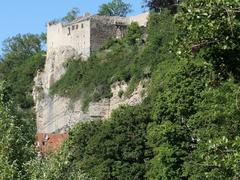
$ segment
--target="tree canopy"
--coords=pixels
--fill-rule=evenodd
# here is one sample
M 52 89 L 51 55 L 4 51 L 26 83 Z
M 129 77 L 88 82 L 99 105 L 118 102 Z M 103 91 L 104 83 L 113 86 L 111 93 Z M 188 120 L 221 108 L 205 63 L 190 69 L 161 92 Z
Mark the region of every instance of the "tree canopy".
M 36 35 L 32 34 L 23 34 L 25 35 L 18 34 L 18 35 L 11 37 L 7 39 L 3 42 L 3 47 L 4 59 L 12 60 L 16 62 L 19 60 L 24 60 L 33 55 L 41 51 L 43 36 Z
M 179 0 L 144 0 L 144 6 L 149 8 L 149 9 L 153 11 L 158 12 L 162 9 L 164 8 L 168 8 L 174 10 L 176 10 L 173 6 L 177 4 L 178 2 L 179 4 Z
M 69 23 L 76 19 L 79 15 L 80 11 L 79 8 L 75 8 L 77 7 L 73 8 L 67 13 L 67 15 L 62 18 L 61 21 L 65 23 Z
M 27 34 L 25 35 L 17 35 L 7 39 L 4 43 L 4 54 L 0 63 L 0 137 L 0 179 L 26 179 L 25 163 L 35 156 L 34 150 L 32 147 L 34 143 L 35 139 L 36 128 L 35 115 L 32 108 L 33 108 L 32 89 L 34 76 L 35 76 L 38 69 L 43 67 L 45 61 L 43 56 L 42 45 L 45 35 L 39 35 Z
M 101 5 L 99 11 L 98 10 L 98 15 L 115 16 L 125 16 L 132 11 L 131 9 L 131 5 L 127 3 L 125 3 L 121 0 L 112 0 L 111 2 L 107 3 Z
M 33 101 L 31 95 L 33 83 L 33 79 L 38 69 L 42 68 L 45 62 L 44 57 L 43 58 L 44 53 L 42 49 L 42 45 L 45 40 L 45 34 L 40 35 L 28 34 L 22 35 L 18 34 L 16 36 L 6 39 L 3 44 L 3 49 L 4 55 L 0 64 L 0 80 L 3 80 L 7 82 L 6 85 L 9 91 L 8 92 L 14 101 L 22 108 L 27 109 L 33 107 Z
M 34 156 L 34 152 L 32 148 L 32 144 L 34 143 L 34 135 L 35 131 L 31 131 L 33 126 L 29 123 L 31 117 L 25 117 L 20 114 L 19 113 L 10 98 L 11 97 L 6 97 L 7 90 L 4 86 L 5 82 L 0 82 L 0 141 L 0 175 L 1 179 L 20 179 L 25 177 L 24 163 L 28 161 Z

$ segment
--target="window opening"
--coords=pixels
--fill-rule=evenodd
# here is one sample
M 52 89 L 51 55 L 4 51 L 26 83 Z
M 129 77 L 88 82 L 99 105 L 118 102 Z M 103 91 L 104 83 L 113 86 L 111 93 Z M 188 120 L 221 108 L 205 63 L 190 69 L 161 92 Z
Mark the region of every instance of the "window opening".
M 68 35 L 72 34 L 71 33 L 71 30 L 69 26 L 68 28 Z

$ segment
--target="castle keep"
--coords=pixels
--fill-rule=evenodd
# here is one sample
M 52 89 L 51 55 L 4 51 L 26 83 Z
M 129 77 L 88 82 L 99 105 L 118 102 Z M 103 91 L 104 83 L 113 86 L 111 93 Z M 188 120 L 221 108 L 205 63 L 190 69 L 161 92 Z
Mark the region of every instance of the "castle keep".
M 123 36 L 124 29 L 132 22 L 137 22 L 141 26 L 146 26 L 147 21 L 148 13 L 140 14 L 136 16 L 127 17 L 109 16 L 103 16 L 91 15 L 87 12 L 84 17 L 81 17 L 70 23 L 66 25 L 62 23 L 57 23 L 51 22 L 48 24 L 47 35 L 47 41 L 48 51 L 65 46 L 69 46 L 77 50 L 78 54 L 84 57 L 89 57 L 91 53 L 99 49 L 107 39 L 112 38 L 119 38 Z
M 80 121 L 85 121 L 97 118 L 105 118 L 109 117 L 112 111 L 120 106 L 125 104 L 134 105 L 140 103 L 142 98 L 140 94 L 142 88 L 140 85 L 129 98 L 120 98 L 118 95 L 119 91 L 125 91 L 128 85 L 124 82 L 116 82 L 112 87 L 112 98 L 90 103 L 88 111 L 84 113 L 81 109 L 81 99 L 73 104 L 72 104 L 69 98 L 57 96 L 50 97 L 49 90 L 52 84 L 59 80 L 66 70 L 64 64 L 70 58 L 74 58 L 79 59 L 80 56 L 84 59 L 90 56 L 91 53 L 98 50 L 109 38 L 120 38 L 123 36 L 124 30 L 132 22 L 138 22 L 139 25 L 145 27 L 147 23 L 148 13 L 144 13 L 136 16 L 128 17 L 115 17 L 91 15 L 87 14 L 83 17 L 81 17 L 68 24 L 49 22 L 47 29 L 47 56 L 44 70 L 38 72 L 35 78 L 35 85 L 33 89 L 33 96 L 36 104 L 35 108 L 37 116 L 37 129 L 38 133 L 65 133 L 73 125 Z

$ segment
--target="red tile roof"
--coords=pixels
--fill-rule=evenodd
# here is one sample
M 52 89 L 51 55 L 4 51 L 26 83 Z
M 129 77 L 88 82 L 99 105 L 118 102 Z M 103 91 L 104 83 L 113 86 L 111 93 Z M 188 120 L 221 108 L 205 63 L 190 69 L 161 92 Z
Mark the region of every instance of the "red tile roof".
M 36 137 L 36 141 L 37 149 L 38 151 L 44 154 L 48 154 L 49 153 L 54 152 L 60 148 L 64 140 L 66 140 L 68 138 L 68 134 L 67 133 L 63 134 L 51 134 L 41 133 L 37 133 Z

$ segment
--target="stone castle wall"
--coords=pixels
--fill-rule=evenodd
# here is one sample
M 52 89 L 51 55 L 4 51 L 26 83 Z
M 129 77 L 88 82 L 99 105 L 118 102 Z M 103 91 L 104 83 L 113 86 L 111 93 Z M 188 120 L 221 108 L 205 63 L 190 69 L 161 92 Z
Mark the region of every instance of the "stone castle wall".
M 122 37 L 127 25 L 126 25 L 128 22 L 126 18 L 117 17 L 97 16 L 91 19 L 91 28 L 90 26 L 91 34 L 90 40 L 91 48 L 91 52 L 93 52 L 96 50 L 100 49 L 107 39 L 112 38 L 118 38 Z
M 131 24 L 133 22 L 137 22 L 139 25 L 140 26 L 146 27 L 147 25 L 148 20 L 149 12 L 147 12 L 134 16 L 132 16 L 128 17 L 128 23 Z
M 47 45 L 48 51 L 51 51 L 58 48 L 62 47 L 69 46 L 75 49 L 76 49 L 78 54 L 84 57 L 88 57 L 90 54 L 90 19 L 83 19 L 85 20 L 66 26 L 65 26 L 61 23 L 54 24 L 50 24 L 48 25 L 47 38 Z
M 112 17 L 108 16 L 93 16 L 89 15 L 80 18 L 76 20 L 69 24 L 65 25 L 62 23 L 49 23 L 47 30 L 47 47 L 49 51 L 60 47 L 69 46 L 77 50 L 78 54 L 85 58 L 90 56 L 91 52 L 98 50 L 110 37 L 115 38 L 122 37 L 124 31 L 127 25 L 131 24 L 131 22 L 138 22 L 140 26 L 146 26 L 149 13 L 144 13 L 136 16 L 126 17 L 120 17 L 116 16 Z

